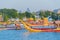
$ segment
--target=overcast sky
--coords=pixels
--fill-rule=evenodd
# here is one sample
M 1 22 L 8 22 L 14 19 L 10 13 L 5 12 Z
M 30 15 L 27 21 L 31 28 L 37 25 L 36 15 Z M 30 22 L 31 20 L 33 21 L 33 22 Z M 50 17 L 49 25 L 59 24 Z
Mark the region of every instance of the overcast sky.
M 51 10 L 60 8 L 60 0 L 0 0 L 0 9 L 3 8 L 14 8 L 15 9 L 24 11 L 27 10 L 28 7 L 31 11 L 37 11 L 42 9 L 47 10 Z

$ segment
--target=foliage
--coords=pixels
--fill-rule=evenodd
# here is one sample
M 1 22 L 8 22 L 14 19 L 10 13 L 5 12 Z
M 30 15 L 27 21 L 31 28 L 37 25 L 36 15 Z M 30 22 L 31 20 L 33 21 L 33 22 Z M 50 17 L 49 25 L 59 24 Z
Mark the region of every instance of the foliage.
M 9 17 L 8 19 L 8 15 L 4 15 L 4 21 L 8 21 Z
M 25 14 L 23 13 L 18 13 L 18 15 L 19 19 L 23 19 L 25 16 Z
M 42 20 L 44 17 L 49 17 L 49 16 L 54 20 L 58 20 L 58 15 L 60 17 L 57 13 L 52 12 L 48 11 L 40 11 L 39 15 Z
M 2 15 L 4 20 L 5 21 L 6 21 L 11 18 L 16 18 L 23 19 L 24 17 L 29 18 L 33 18 L 35 21 L 35 12 L 31 12 L 33 13 L 25 11 L 24 13 L 17 13 L 19 12 L 15 9 L 11 9 L 3 8 L 5 9 L 0 9 L 0 15 Z M 44 17 L 50 17 L 54 20 L 58 20 L 59 19 L 60 21 L 60 14 L 55 13 L 47 10 L 48 11 L 41 11 L 40 10 L 39 15 L 42 20 Z
M 6 9 L 0 9 L 0 12 L 4 14 L 1 15 L 5 16 L 3 15 L 5 14 L 9 16 L 8 17 L 16 18 L 18 16 L 17 11 L 18 10 L 12 9 L 8 9 L 4 8 Z
M 13 9 L 9 9 L 3 8 L 5 9 L 0 9 L 0 14 L 2 14 L 4 18 L 4 21 L 8 19 L 6 18 L 17 18 L 18 16 L 17 10 Z
M 31 13 L 26 11 L 25 14 L 26 18 L 30 18 L 31 17 Z

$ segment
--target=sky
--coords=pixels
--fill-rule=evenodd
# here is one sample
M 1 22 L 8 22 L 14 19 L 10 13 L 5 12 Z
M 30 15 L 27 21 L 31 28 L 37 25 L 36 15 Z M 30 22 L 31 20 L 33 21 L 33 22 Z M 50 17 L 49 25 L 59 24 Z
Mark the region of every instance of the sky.
M 0 0 L 0 9 L 5 8 L 12 8 L 23 11 L 26 11 L 28 7 L 29 8 L 31 12 L 32 11 L 45 10 L 52 10 L 60 8 L 60 0 Z

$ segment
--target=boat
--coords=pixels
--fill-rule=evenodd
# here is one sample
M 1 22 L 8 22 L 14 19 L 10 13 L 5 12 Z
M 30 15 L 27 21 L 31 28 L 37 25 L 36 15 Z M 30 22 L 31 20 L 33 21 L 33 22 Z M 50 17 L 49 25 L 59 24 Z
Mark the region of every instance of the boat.
M 42 27 L 44 28 L 32 28 L 29 26 L 31 25 L 21 20 L 21 23 L 23 23 L 25 28 L 26 29 L 31 32 L 60 32 L 60 28 L 59 27 L 55 28 L 56 27 L 53 28 L 49 28 L 51 29 L 47 28 Z

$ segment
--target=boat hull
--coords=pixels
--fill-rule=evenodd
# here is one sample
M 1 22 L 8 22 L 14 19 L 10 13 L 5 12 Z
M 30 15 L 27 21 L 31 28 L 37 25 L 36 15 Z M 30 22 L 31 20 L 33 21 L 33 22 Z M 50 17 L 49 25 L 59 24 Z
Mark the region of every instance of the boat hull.
M 43 32 L 60 32 L 60 30 L 48 28 L 32 28 L 36 30 L 41 30 Z

